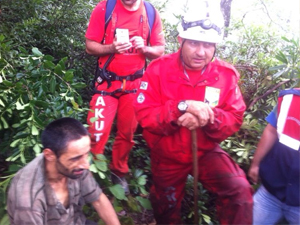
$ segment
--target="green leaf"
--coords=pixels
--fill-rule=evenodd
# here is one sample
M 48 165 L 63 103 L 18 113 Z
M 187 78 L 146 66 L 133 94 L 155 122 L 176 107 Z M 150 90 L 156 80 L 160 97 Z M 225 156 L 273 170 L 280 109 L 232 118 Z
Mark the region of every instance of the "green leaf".
M 122 187 L 120 184 L 116 184 L 116 185 L 109 187 L 110 192 L 118 199 L 120 200 L 124 200 L 126 198 L 124 189 Z
M 81 82 L 79 83 L 71 84 L 71 86 L 75 89 L 82 89 L 86 87 L 86 84 Z
M 238 156 L 242 156 L 244 152 L 245 151 L 239 151 L 236 153 Z
M 91 164 L 89 168 L 90 171 L 94 173 L 98 173 L 98 169 L 96 168 L 95 164 Z
M 106 177 L 106 176 L 103 172 L 99 171 L 98 174 L 101 179 L 105 179 Z
M 4 129 L 7 129 L 9 127 L 7 122 L 4 117 L 1 117 L 1 120 L 3 124 Z
M 98 117 L 92 117 L 91 119 L 90 117 L 90 122 L 93 123 L 97 121 L 98 119 Z
M 107 165 L 107 163 L 103 161 L 96 161 L 94 162 L 97 168 L 101 171 L 106 172 L 108 168 Z
M 23 131 L 19 132 L 13 137 L 17 139 L 18 138 L 24 138 L 28 136 L 28 133 Z
M 19 110 L 23 110 L 26 106 L 27 108 L 28 104 L 22 105 L 21 104 L 18 100 L 16 103 L 16 109 Z
M 105 155 L 101 154 L 97 154 L 96 157 L 97 159 L 101 160 L 106 161 L 106 159 Z
M 138 184 L 141 185 L 145 185 L 146 183 L 146 175 L 144 175 L 140 176 L 137 180 Z
M 18 123 L 14 124 L 12 126 L 13 128 L 17 128 L 21 125 Z
M 39 132 L 37 128 L 35 127 L 37 126 L 32 125 L 31 132 L 31 134 L 35 136 L 39 135 Z
M 31 105 L 40 107 L 47 108 L 49 105 L 49 103 L 44 101 L 38 100 L 32 100 L 30 101 Z
M 283 52 L 279 51 L 277 55 L 275 57 L 276 59 L 283 63 L 288 64 L 288 61 L 286 57 Z
M 142 194 L 147 195 L 149 194 L 145 189 L 144 187 L 140 186 L 139 189 Z
M 20 159 L 23 164 L 26 164 L 26 160 L 23 153 L 20 154 Z
M 27 50 L 21 46 L 20 45 L 19 49 L 22 53 L 27 54 L 28 54 Z
M 27 75 L 22 73 L 17 73 L 16 76 L 17 79 L 21 79 L 23 77 Z
M 72 105 L 76 111 L 77 109 L 78 111 L 79 107 L 78 104 L 72 99 L 71 101 Z
M 3 84 L 8 87 L 12 87 L 15 85 L 13 83 L 7 80 L 3 80 Z
M 54 57 L 50 55 L 46 55 L 45 54 L 44 59 L 48 61 L 53 61 L 54 59 Z
M 50 88 L 49 88 L 51 93 L 55 93 L 56 86 L 56 82 L 55 78 L 52 77 L 50 80 Z
M 133 197 L 129 196 L 128 198 L 128 202 L 127 200 L 128 205 L 133 211 L 137 212 L 141 212 L 141 208 L 140 207 L 137 203 L 135 199 Z
M 59 75 L 63 75 L 62 68 L 60 64 L 57 64 L 55 67 L 54 72 Z
M 0 42 L 4 41 L 5 37 L 2 33 L 0 36 Z
M 45 127 L 45 123 L 44 125 L 45 121 L 44 122 L 40 119 L 42 118 L 40 118 L 36 115 L 34 115 L 33 121 L 34 121 L 36 125 L 37 125 L 41 128 L 44 128 Z
M 132 218 L 128 216 L 122 216 L 120 219 L 120 223 L 123 225 L 135 225 L 135 223 L 133 219 L 134 218 Z
M 8 214 L 5 214 L 2 218 L 0 222 L 0 225 L 5 225 L 10 224 L 10 223 L 9 219 Z
M 37 49 L 39 48 L 33 47 L 32 49 L 32 53 L 36 56 L 43 56 L 43 54 Z
M 62 58 L 59 62 L 59 64 L 64 71 L 65 69 L 65 65 L 67 61 L 67 57 Z
M 63 79 L 68 82 L 68 81 L 72 81 L 73 77 L 74 77 L 73 72 L 74 71 L 67 71 L 65 74 L 64 78 Z
M 39 144 L 35 144 L 33 148 L 33 149 L 36 154 L 36 155 L 41 153 L 41 148 Z
M 142 206 L 144 208 L 148 210 L 152 210 L 152 206 L 149 200 L 141 197 L 139 196 L 136 197 L 136 198 Z
M 55 65 L 53 62 L 49 61 L 45 61 L 44 64 L 45 68 L 52 69 L 56 66 Z
M 22 140 L 18 139 L 14 141 L 10 144 L 10 147 L 14 148 L 15 146 L 16 148 L 17 144 Z
M 19 165 L 15 164 L 10 164 L 9 167 L 8 171 L 11 172 L 17 172 L 21 167 Z
M 201 215 L 206 223 L 209 224 L 211 223 L 211 219 L 208 215 L 204 214 L 201 214 Z
M 136 178 L 140 177 L 143 173 L 143 170 L 137 169 L 134 171 L 134 177 Z

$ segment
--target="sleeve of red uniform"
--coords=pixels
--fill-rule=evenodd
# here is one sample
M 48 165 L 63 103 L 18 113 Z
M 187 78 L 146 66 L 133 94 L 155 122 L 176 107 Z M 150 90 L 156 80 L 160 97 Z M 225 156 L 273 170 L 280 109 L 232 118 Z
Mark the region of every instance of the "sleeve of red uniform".
M 164 46 L 165 44 L 164 34 L 163 29 L 162 22 L 158 11 L 155 8 L 156 14 L 154 24 L 151 32 L 150 41 L 150 45 L 153 46 Z
M 103 1 L 99 2 L 92 12 L 91 15 L 89 22 L 89 23 L 85 36 L 86 38 L 100 43 L 102 40 L 104 36 L 105 28 L 105 7 L 106 1 Z
M 159 67 L 155 66 L 151 63 L 148 67 L 142 79 L 140 87 L 137 93 L 137 97 L 134 103 L 135 110 L 138 122 L 145 129 L 152 133 L 159 135 L 170 135 L 179 129 L 176 122 L 180 115 L 181 115 L 177 108 L 178 102 L 173 100 L 168 100 L 164 102 L 161 96 L 162 89 L 161 84 L 159 77 Z
M 221 142 L 233 134 L 238 131 L 243 121 L 243 115 L 246 108 L 242 95 L 239 88 L 237 84 L 232 86 L 232 88 L 228 91 L 223 104 L 214 108 L 213 110 L 215 115 L 215 119 L 214 124 L 210 124 L 204 127 L 203 130 L 211 139 L 217 142 Z

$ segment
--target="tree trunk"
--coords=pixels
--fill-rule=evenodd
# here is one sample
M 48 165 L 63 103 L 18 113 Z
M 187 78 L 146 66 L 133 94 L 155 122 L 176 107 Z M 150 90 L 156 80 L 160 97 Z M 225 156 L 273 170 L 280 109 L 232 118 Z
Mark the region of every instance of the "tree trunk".
M 227 37 L 228 33 L 228 30 L 225 28 L 228 28 L 230 23 L 231 11 L 231 6 L 232 0 L 221 0 L 220 4 L 222 13 L 223 14 L 224 22 L 224 37 Z

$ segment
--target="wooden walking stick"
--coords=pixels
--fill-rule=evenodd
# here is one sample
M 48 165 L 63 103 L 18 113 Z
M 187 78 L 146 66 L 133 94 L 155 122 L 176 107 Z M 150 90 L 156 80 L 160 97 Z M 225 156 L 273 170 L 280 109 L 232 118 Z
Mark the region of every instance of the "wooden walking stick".
M 192 144 L 193 162 L 193 167 L 194 185 L 194 223 L 197 225 L 198 225 L 199 221 L 198 210 L 198 165 L 197 148 L 197 134 L 196 130 L 192 130 L 191 132 L 192 140 Z

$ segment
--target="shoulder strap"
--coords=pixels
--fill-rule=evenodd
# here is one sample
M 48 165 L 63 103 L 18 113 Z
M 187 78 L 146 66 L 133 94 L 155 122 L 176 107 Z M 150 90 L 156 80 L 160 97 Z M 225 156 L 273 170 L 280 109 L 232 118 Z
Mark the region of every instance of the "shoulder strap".
M 149 30 L 149 34 L 147 39 L 147 43 L 149 43 L 152 29 L 153 27 L 154 21 L 155 23 L 156 12 L 154 7 L 150 2 L 144 1 L 144 7 L 145 5 L 148 20 Z
M 116 3 L 117 0 L 107 0 L 106 5 L 105 20 L 105 31 L 106 29 L 108 24 L 111 19 L 113 10 L 114 10 Z

